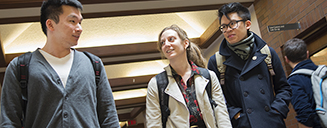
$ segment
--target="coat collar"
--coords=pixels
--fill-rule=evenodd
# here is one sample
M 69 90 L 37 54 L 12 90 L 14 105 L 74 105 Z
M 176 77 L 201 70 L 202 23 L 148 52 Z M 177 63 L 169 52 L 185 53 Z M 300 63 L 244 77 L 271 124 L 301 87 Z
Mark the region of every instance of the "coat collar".
M 169 65 L 164 68 L 167 74 L 168 82 L 168 84 L 165 90 L 165 94 L 166 93 L 175 99 L 183 104 L 184 104 L 185 107 L 187 107 L 183 96 L 181 92 L 180 88 L 179 88 L 177 83 L 172 75 L 171 67 Z M 209 81 L 209 80 L 200 75 L 196 74 L 194 76 L 194 83 L 196 92 L 198 92 L 200 93 L 196 93 L 198 99 L 203 99 L 203 95 L 207 84 Z
M 179 87 L 178 86 L 178 85 L 173 76 L 172 73 L 171 67 L 169 65 L 164 68 L 166 72 L 168 80 L 168 84 L 164 92 L 172 97 L 176 100 L 181 103 L 187 108 L 184 98 L 181 92 Z
M 305 60 L 304 60 L 297 64 L 292 71 L 293 72 L 299 69 L 305 68 L 308 69 L 316 70 L 316 69 L 318 66 L 313 63 L 311 59 L 307 59 Z
M 254 33 L 254 44 L 253 49 L 248 59 L 247 60 L 243 60 L 234 53 L 227 45 L 228 42 L 224 39 L 221 44 L 219 51 L 219 55 L 220 54 L 226 57 L 226 61 L 222 63 L 228 66 L 232 67 L 242 72 L 241 73 L 240 75 L 242 75 L 248 72 L 255 67 L 261 63 L 267 56 L 266 54 L 262 54 L 260 51 L 261 47 L 262 49 L 266 43 L 258 36 Z

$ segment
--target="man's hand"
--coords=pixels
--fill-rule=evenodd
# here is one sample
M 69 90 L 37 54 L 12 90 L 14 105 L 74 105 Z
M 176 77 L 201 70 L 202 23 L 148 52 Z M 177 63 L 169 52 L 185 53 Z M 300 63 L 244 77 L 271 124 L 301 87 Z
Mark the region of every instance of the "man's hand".
M 240 112 L 238 112 L 234 117 L 234 119 L 238 119 L 240 116 Z

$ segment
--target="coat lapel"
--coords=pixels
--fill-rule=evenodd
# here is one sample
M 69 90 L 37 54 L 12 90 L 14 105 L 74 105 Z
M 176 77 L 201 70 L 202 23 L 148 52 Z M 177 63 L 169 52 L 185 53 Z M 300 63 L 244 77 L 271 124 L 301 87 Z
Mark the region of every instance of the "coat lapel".
M 240 75 L 241 75 L 245 74 L 251 70 L 255 67 L 257 66 L 264 61 L 264 60 L 267 56 L 266 54 L 262 54 L 259 49 L 258 51 L 257 51 L 252 55 L 254 56 L 249 56 L 252 58 L 248 58 L 248 59 L 243 69 L 243 70 Z
M 181 103 L 187 108 L 184 98 L 181 92 L 180 88 L 179 88 L 177 83 L 173 77 L 172 74 L 170 67 L 171 66 L 168 66 L 164 68 L 166 70 L 168 78 L 168 84 L 165 90 L 165 93 L 172 97 L 176 100 Z
M 234 53 L 231 53 L 236 55 L 229 56 L 231 57 L 226 57 L 226 61 L 222 63 L 230 67 L 232 67 L 240 71 L 242 71 L 242 69 L 244 66 L 245 61 L 243 60 L 239 57 Z
M 245 74 L 264 61 L 264 60 L 267 56 L 266 54 L 262 54 L 260 51 L 260 50 L 266 43 L 262 40 L 255 34 L 254 35 L 254 43 L 253 50 L 254 50 L 246 61 L 243 60 L 239 57 L 232 51 L 228 48 L 227 44 L 228 42 L 224 39 L 222 43 L 219 51 L 221 55 L 226 56 L 226 60 L 223 64 L 228 65 L 226 66 L 232 67 L 242 72 L 241 73 L 240 75 L 244 75 Z
M 219 50 L 219 54 L 220 54 L 226 58 L 225 62 L 222 63 L 227 66 L 232 67 L 240 71 L 242 71 L 242 69 L 244 65 L 245 61 L 243 60 L 239 57 L 231 50 L 230 49 L 227 45 L 228 42 L 227 42 L 225 38 L 222 42 L 222 43 Z
M 202 95 L 205 89 L 207 84 L 209 81 L 210 80 L 208 80 L 202 76 L 198 75 L 196 75 L 194 76 L 195 80 L 194 78 L 194 83 L 196 91 L 197 97 L 199 93 L 200 94 Z
M 205 92 L 205 89 L 207 85 L 210 81 L 202 76 L 199 75 L 195 75 L 195 81 L 194 79 L 195 85 L 196 95 L 198 104 L 202 114 L 204 120 L 209 126 L 214 127 L 215 125 L 214 126 L 215 119 L 212 117 L 214 117 L 212 107 L 210 105 L 209 98 L 207 92 Z
M 262 40 L 256 35 L 254 35 L 255 40 L 254 41 L 253 51 L 247 60 L 242 71 L 240 75 L 244 75 L 245 74 L 257 66 L 264 61 L 264 59 L 269 55 L 265 54 L 262 54 L 260 50 L 261 50 L 261 49 L 266 43 Z

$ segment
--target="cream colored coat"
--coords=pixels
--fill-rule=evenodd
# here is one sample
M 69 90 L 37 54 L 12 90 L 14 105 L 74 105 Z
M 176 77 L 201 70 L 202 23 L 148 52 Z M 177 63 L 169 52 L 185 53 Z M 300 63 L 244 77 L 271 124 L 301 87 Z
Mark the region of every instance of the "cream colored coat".
M 194 81 L 195 87 L 197 100 L 205 123 L 208 128 L 232 128 L 230 121 L 224 97 L 220 85 L 216 76 L 214 72 L 209 71 L 211 76 L 212 84 L 212 98 L 217 104 L 213 111 L 205 88 L 209 80 L 200 75 L 194 75 Z M 173 77 L 171 71 L 171 69 L 168 65 L 165 69 L 167 73 L 168 77 L 168 83 L 167 87 L 165 91 L 169 96 L 169 103 L 170 115 L 168 118 L 166 126 L 168 128 L 189 128 L 190 126 L 189 119 L 190 115 L 186 104 L 178 85 Z M 157 82 L 155 77 L 153 77 L 148 84 L 148 89 L 146 99 L 146 126 L 149 128 L 162 128 L 161 114 L 159 100 Z

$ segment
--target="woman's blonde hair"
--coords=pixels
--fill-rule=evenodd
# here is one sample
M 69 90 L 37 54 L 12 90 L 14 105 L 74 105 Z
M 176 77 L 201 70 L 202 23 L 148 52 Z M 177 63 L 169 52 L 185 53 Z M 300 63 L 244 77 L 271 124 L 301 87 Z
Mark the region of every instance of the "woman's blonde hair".
M 189 45 L 186 50 L 187 52 L 187 59 L 190 60 L 196 64 L 197 66 L 205 68 L 205 60 L 200 49 L 197 44 L 194 43 L 190 41 L 185 31 L 178 26 L 174 24 L 170 26 L 163 29 L 160 33 L 158 37 L 157 48 L 161 53 L 163 56 L 162 48 L 161 50 L 162 45 L 161 41 L 161 37 L 164 31 L 169 30 L 174 30 L 178 35 L 181 39 L 182 41 L 187 40 L 189 40 Z M 164 59 L 164 56 L 163 57 Z

